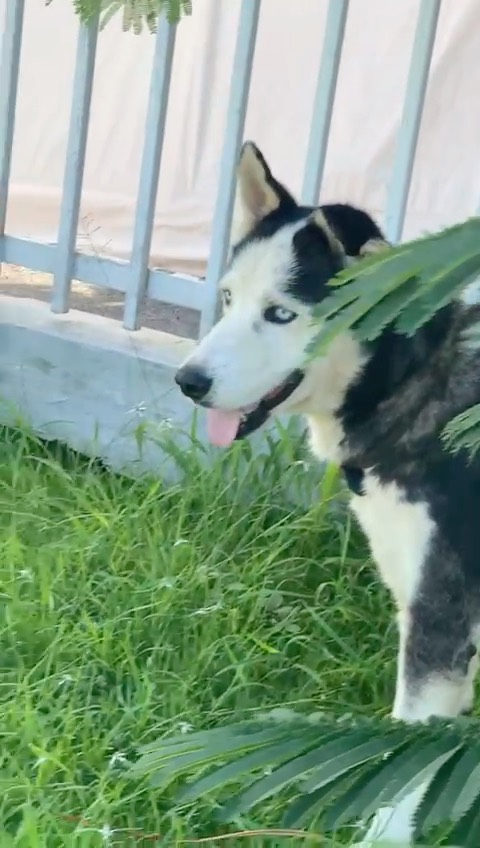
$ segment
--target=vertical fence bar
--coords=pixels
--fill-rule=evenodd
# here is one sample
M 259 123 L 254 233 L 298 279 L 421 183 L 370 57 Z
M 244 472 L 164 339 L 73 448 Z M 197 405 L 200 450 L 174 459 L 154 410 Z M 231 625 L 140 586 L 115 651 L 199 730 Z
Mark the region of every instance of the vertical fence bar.
M 248 98 L 260 7 L 260 0 L 242 0 L 238 33 L 233 64 L 230 94 L 224 143 L 220 166 L 220 179 L 216 201 L 212 232 L 211 250 L 205 284 L 205 296 L 200 325 L 200 336 L 204 335 L 212 326 L 216 318 L 218 298 L 218 281 L 224 269 L 228 252 L 235 192 L 235 170 L 241 146 Z
M 4 235 L 6 219 L 14 128 L 15 115 L 24 14 L 25 0 L 7 0 L 6 4 L 4 24 L 1 46 L 0 79 L 0 238 Z
M 349 0 L 330 0 L 327 17 L 312 119 L 302 190 L 302 201 L 308 205 L 316 205 L 318 201 L 326 157 L 335 95 L 349 4 Z
M 53 312 L 62 313 L 68 312 L 79 216 L 79 212 L 84 171 L 95 63 L 98 34 L 98 17 L 87 26 L 80 24 L 77 46 L 76 61 L 73 86 L 69 133 L 66 156 L 59 229 L 51 307 Z
M 429 72 L 434 45 L 441 0 L 421 0 L 407 83 L 401 124 L 396 143 L 396 149 L 391 182 L 387 200 L 386 221 L 386 236 L 393 243 L 398 242 L 402 235 L 419 133 L 428 81 Z
M 176 26 L 168 23 L 166 16 L 162 15 L 159 20 L 152 71 L 146 126 L 146 134 L 142 157 L 132 248 L 124 314 L 124 326 L 131 331 L 139 328 L 139 311 L 147 286 L 152 235 L 167 112 L 176 32 Z

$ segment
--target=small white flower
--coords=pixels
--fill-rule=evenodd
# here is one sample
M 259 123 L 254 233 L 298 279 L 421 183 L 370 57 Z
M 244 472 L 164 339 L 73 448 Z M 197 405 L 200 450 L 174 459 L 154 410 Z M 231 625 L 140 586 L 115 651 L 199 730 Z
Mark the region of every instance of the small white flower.
M 67 673 L 61 677 L 58 683 L 58 686 L 61 687 L 65 686 L 73 682 L 74 680 L 73 676 L 72 675 Z
M 109 761 L 109 768 L 121 767 L 125 767 L 129 765 L 128 757 L 122 752 L 115 752 L 111 757 Z
M 178 723 L 179 732 L 184 735 L 192 731 L 193 730 L 193 726 L 192 724 L 188 722 L 183 721 Z
M 158 584 L 159 588 L 168 589 L 173 589 L 174 587 L 174 580 L 171 578 L 165 577 L 160 580 Z
M 203 616 L 222 609 L 222 602 L 217 602 L 207 607 L 196 609 L 191 615 Z
M 115 832 L 108 824 L 104 824 L 102 828 L 98 830 L 99 835 L 101 836 L 105 844 L 110 844 L 112 838 Z
M 32 572 L 28 569 L 21 569 L 18 573 L 19 577 L 26 580 L 33 581 L 33 577 Z
M 139 404 L 132 408 L 128 410 L 126 414 L 128 415 L 132 414 L 136 414 L 140 416 L 144 415 L 147 410 L 147 406 L 145 402 L 142 400 Z

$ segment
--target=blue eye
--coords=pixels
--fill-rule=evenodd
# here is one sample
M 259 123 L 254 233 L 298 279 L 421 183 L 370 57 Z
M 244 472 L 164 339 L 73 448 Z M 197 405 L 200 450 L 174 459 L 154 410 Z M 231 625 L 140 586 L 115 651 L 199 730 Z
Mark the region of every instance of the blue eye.
M 265 320 L 271 323 L 282 324 L 287 324 L 294 320 L 298 317 L 297 313 L 285 307 L 279 306 L 268 306 L 264 312 L 263 316 Z

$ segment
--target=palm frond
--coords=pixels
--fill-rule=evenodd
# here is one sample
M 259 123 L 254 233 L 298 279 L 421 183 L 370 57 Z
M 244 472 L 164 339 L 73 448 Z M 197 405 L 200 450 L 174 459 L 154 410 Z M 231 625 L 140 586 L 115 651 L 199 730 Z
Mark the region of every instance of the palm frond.
M 165 13 L 169 22 L 173 24 L 178 22 L 185 15 L 190 15 L 192 11 L 191 0 L 73 0 L 74 11 L 83 23 L 88 24 L 99 18 L 102 30 L 117 13 L 122 12 L 123 16 L 123 31 L 131 30 L 136 34 L 141 33 L 145 25 L 150 32 L 155 32 L 160 14 Z M 45 0 L 46 5 L 50 5 L 53 0 Z
M 443 433 L 443 438 L 447 448 L 455 452 L 465 448 L 472 458 L 476 454 L 480 447 L 480 404 L 476 404 L 461 413 L 451 420 L 446 427 Z
M 220 819 L 231 822 L 268 798 L 286 789 L 290 800 L 284 819 L 284 827 L 297 828 L 322 815 L 324 832 L 333 832 L 344 826 L 367 820 L 382 806 L 394 804 L 428 777 L 432 781 L 416 815 L 417 833 L 427 836 L 437 825 L 454 825 L 480 844 L 480 744 L 478 740 L 480 720 L 460 719 L 453 723 L 438 719 L 414 726 L 387 719 L 369 718 L 336 720 L 327 716 L 293 716 L 287 721 L 270 715 L 258 720 L 178 737 L 161 739 L 143 750 L 132 771 L 134 777 L 148 777 L 152 786 L 165 786 L 182 775 L 198 775 L 184 785 L 178 796 L 178 804 L 190 803 L 206 794 L 222 793 L 226 786 L 232 786 L 232 795 L 221 808 Z
M 351 330 L 362 340 L 371 341 L 378 337 L 387 324 L 392 324 L 401 333 L 412 335 L 441 308 L 459 295 L 464 288 L 480 276 L 480 218 L 476 217 L 434 234 L 386 250 L 352 264 L 331 281 L 331 293 L 315 308 L 314 318 L 320 325 L 319 332 L 309 351 L 312 357 L 318 355 L 339 332 Z

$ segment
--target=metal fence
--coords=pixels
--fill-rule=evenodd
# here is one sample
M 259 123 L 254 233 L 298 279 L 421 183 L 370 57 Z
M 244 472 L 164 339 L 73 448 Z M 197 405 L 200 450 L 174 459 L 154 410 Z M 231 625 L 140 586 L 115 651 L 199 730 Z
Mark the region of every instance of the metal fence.
M 261 0 L 242 0 L 241 10 L 231 80 L 230 95 L 218 190 L 213 222 L 210 255 L 205 280 L 198 280 L 148 267 L 169 92 L 176 28 L 161 17 L 156 37 L 130 261 L 126 262 L 79 253 L 75 250 L 94 74 L 98 29 L 98 20 L 79 31 L 58 238 L 54 245 L 8 236 L 5 227 L 25 0 L 7 0 L 0 59 L 0 262 L 15 264 L 54 275 L 51 304 L 53 313 L 68 312 L 72 279 L 125 293 L 124 327 L 131 330 L 140 328 L 140 306 L 146 297 L 197 310 L 201 313 L 201 333 L 207 332 L 215 319 L 218 280 L 226 260 L 234 196 L 234 171 L 242 140 Z M 441 0 L 421 0 L 404 101 L 402 118 L 388 193 L 385 227 L 388 238 L 394 242 L 401 239 Z M 350 0 L 329 0 L 329 5 L 304 174 L 302 200 L 315 205 L 319 196 L 328 144 L 330 126 Z

